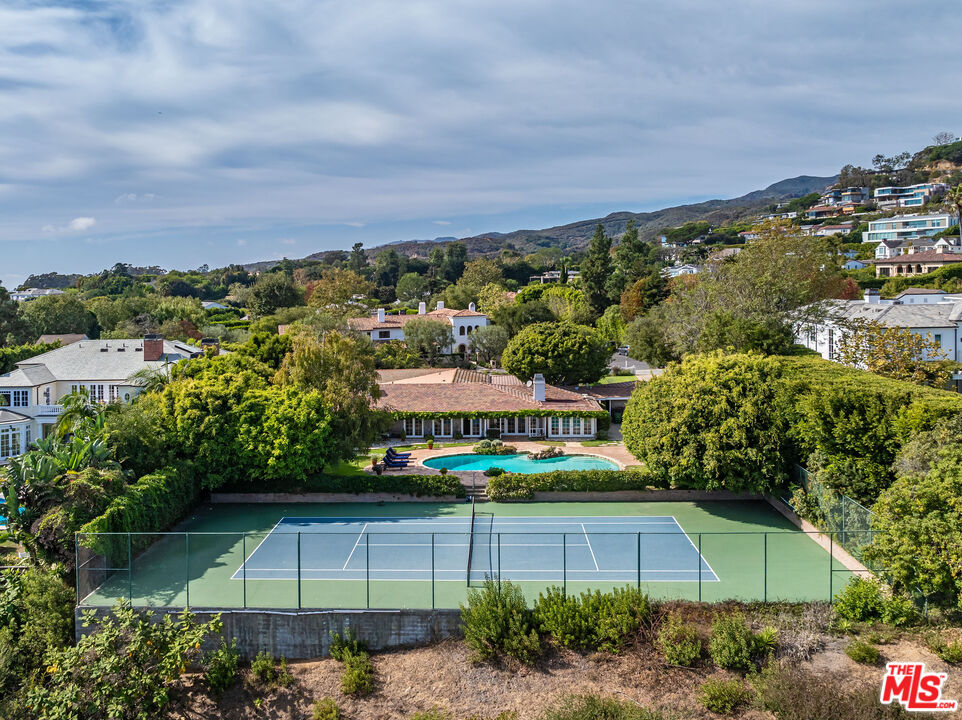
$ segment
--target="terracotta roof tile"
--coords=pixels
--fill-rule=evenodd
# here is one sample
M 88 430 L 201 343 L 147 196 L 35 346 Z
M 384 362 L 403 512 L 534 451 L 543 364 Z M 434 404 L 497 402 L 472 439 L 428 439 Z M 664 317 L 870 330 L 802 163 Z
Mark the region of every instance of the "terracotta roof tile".
M 892 258 L 876 260 L 874 264 L 898 264 L 928 262 L 936 262 L 949 263 L 962 262 L 962 254 L 944 253 L 933 251 L 926 251 L 919 253 L 914 253 L 910 255 L 902 255 Z

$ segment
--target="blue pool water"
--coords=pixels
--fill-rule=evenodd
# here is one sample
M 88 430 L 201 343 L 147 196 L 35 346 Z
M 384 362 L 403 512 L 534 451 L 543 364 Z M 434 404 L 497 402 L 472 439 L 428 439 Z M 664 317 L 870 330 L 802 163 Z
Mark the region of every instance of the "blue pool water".
M 435 469 L 446 468 L 450 471 L 483 471 L 493 467 L 498 467 L 510 472 L 526 474 L 562 470 L 618 470 L 617 463 L 599 457 L 582 455 L 567 455 L 550 459 L 530 460 L 526 454 L 497 455 L 461 454 L 429 458 L 422 463 L 426 466 Z

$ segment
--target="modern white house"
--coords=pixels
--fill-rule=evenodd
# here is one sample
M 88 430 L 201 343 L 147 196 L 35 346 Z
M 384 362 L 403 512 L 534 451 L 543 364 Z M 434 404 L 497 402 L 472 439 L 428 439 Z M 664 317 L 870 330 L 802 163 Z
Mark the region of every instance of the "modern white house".
M 443 349 L 445 353 L 462 353 L 472 350 L 471 335 L 476 329 L 489 325 L 488 317 L 483 313 L 477 311 L 473 302 L 466 311 L 444 308 L 444 301 L 439 301 L 435 310 L 426 312 L 426 302 L 419 303 L 418 315 L 398 314 L 388 314 L 385 309 L 379 308 L 374 315 L 366 318 L 353 318 L 348 321 L 352 329 L 367 334 L 374 343 L 389 342 L 393 340 L 404 341 L 404 325 L 416 318 L 426 318 L 443 321 L 451 325 L 454 338 L 453 346 Z
M 938 302 L 925 302 L 905 301 L 907 291 L 894 300 L 881 300 L 877 290 L 867 290 L 862 300 L 831 300 L 829 317 L 823 323 L 803 325 L 796 330 L 796 342 L 819 353 L 824 359 L 835 360 L 840 342 L 847 332 L 848 324 L 856 320 L 875 321 L 887 326 L 906 328 L 914 333 L 927 336 L 938 343 L 946 359 L 954 361 L 962 357 L 962 296 L 943 295 Z M 914 288 L 912 294 L 927 295 Z
M 839 207 L 842 206 L 855 206 L 863 204 L 869 200 L 870 196 L 869 188 L 865 187 L 848 187 L 844 188 L 833 188 L 825 191 L 821 196 L 819 204 L 823 206 Z
M 684 275 L 691 275 L 698 274 L 701 270 L 700 266 L 689 264 L 681 264 L 668 267 L 662 270 L 663 275 L 669 279 L 678 277 Z
M 157 335 L 148 335 L 143 339 L 78 341 L 17 363 L 16 369 L 0 376 L 0 465 L 25 451 L 33 439 L 45 437 L 62 412 L 61 399 L 83 387 L 93 403 L 128 402 L 140 392 L 140 388 L 130 377 L 143 368 L 162 369 L 181 360 L 198 356 L 203 349 L 179 342 L 167 341 Z
M 561 270 L 551 270 L 539 275 L 529 276 L 529 284 L 542 284 L 560 282 L 561 278 Z M 568 269 L 567 272 L 567 279 L 570 280 L 580 278 L 580 271 Z
M 846 270 L 856 270 L 863 269 L 868 266 L 868 263 L 854 258 L 846 260 L 846 262 L 842 264 L 842 268 Z
M 22 302 L 45 296 L 56 295 L 61 295 L 65 292 L 60 289 L 38 288 L 30 288 L 24 290 L 10 291 L 10 298 L 16 301 Z
M 879 208 L 903 207 L 907 208 L 923 206 L 927 202 L 942 196 L 948 189 L 948 185 L 941 183 L 922 183 L 909 186 L 889 186 L 875 189 L 874 198 Z
M 902 241 L 915 238 L 930 237 L 951 227 L 954 223 L 954 218 L 947 214 L 933 214 L 925 215 L 911 214 L 879 219 L 868 223 L 869 229 L 862 234 L 862 242 Z

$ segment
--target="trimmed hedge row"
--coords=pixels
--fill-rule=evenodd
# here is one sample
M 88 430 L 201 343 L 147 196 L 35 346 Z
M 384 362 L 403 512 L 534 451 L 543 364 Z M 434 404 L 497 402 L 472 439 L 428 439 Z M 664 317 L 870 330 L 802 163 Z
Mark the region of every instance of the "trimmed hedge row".
M 457 477 L 450 475 L 370 475 L 366 473 L 355 475 L 316 475 L 303 480 L 284 482 L 272 481 L 259 488 L 259 492 L 298 493 L 349 493 L 353 494 L 378 493 L 406 494 L 416 496 L 454 496 L 460 498 L 466 497 L 466 490 Z M 218 488 L 218 492 L 251 492 L 250 485 L 234 488 L 228 486 Z
M 80 529 L 79 533 L 143 533 L 132 538 L 132 550 L 141 550 L 149 546 L 155 539 L 146 533 L 161 532 L 171 527 L 188 513 L 196 504 L 201 492 L 199 479 L 189 467 L 166 467 L 144 476 L 128 487 L 123 495 L 115 499 L 103 514 L 87 523 Z M 126 539 L 120 542 L 119 536 L 102 538 L 81 538 L 81 544 L 101 554 L 113 557 L 126 556 Z
M 559 470 L 551 472 L 528 474 L 504 474 L 490 479 L 487 488 L 488 495 L 493 501 L 532 500 L 535 492 L 603 492 L 633 490 L 645 490 L 651 487 L 652 479 L 647 471 L 639 470 L 596 470 L 568 471 Z

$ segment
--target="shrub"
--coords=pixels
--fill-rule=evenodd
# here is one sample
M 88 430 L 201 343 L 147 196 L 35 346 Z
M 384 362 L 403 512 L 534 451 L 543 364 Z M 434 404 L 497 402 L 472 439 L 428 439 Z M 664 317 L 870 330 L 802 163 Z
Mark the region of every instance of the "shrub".
M 683 621 L 678 613 L 672 612 L 664 620 L 659 630 L 656 641 L 668 664 L 676 666 L 689 667 L 695 664 L 701 656 L 702 650 L 702 643 L 696 627 Z
M 451 720 L 451 715 L 448 713 L 437 708 L 432 708 L 430 711 L 418 712 L 410 716 L 409 720 Z
M 836 676 L 821 676 L 793 667 L 778 668 L 773 666 L 754 678 L 753 682 L 761 708 L 770 712 L 779 720 L 884 720 L 890 718 L 904 718 L 905 714 L 897 704 L 884 706 L 879 703 L 879 688 L 874 683 L 861 686 L 849 683 L 840 683 Z
M 207 624 L 196 624 L 191 613 L 184 611 L 176 619 L 166 614 L 160 622 L 151 622 L 149 613 L 139 613 L 124 605 L 117 605 L 109 616 L 100 620 L 98 630 L 83 638 L 74 646 L 50 651 L 46 656 L 47 669 L 44 677 L 28 689 L 24 706 L 32 709 L 33 715 L 44 720 L 58 718 L 114 718 L 121 720 L 160 717 L 169 702 L 171 686 L 200 654 L 201 644 L 206 637 L 223 629 L 218 615 Z M 85 613 L 85 624 L 95 623 L 95 612 Z M 83 709 L 70 715 L 69 708 Z
M 641 470 L 595 470 L 573 471 L 558 470 L 551 472 L 526 474 L 508 473 L 491 479 L 488 484 L 488 495 L 493 501 L 531 500 L 536 492 L 603 492 L 627 490 L 646 490 L 653 482 L 650 474 Z
M 508 582 L 497 583 L 488 579 L 480 590 L 468 590 L 468 606 L 461 605 L 461 614 L 466 643 L 474 652 L 477 660 L 487 660 L 503 655 L 512 657 L 525 664 L 531 664 L 541 653 L 540 640 L 520 587 Z
M 329 654 L 331 658 L 343 662 L 348 655 L 357 655 L 368 651 L 367 643 L 359 640 L 353 628 L 348 628 L 343 635 L 330 631 L 330 637 Z
M 716 616 L 713 622 L 709 643 L 709 653 L 715 664 L 724 669 L 743 671 L 750 669 L 754 655 L 754 636 L 751 630 L 746 626 L 744 617 L 740 612 Z
M 845 620 L 856 622 L 863 622 L 876 620 L 881 618 L 884 610 L 884 600 L 881 589 L 877 583 L 861 578 L 854 578 L 848 584 L 835 598 L 835 612 L 837 616 Z
M 557 706 L 546 711 L 543 716 L 543 720 L 665 720 L 661 713 L 644 708 L 628 700 L 623 700 L 612 697 L 603 697 L 596 695 L 586 694 L 567 697 Z
M 498 467 L 490 467 L 483 472 L 486 477 L 495 477 L 503 475 L 506 471 L 502 468 Z
M 637 631 L 641 622 L 648 617 L 650 610 L 647 595 L 635 588 L 617 588 L 611 593 L 606 593 L 586 591 L 579 596 L 565 596 L 561 588 L 553 587 L 544 594 L 540 595 L 534 609 L 534 618 L 542 631 L 549 634 L 562 645 L 583 649 L 598 649 L 613 652 L 622 647 L 630 636 Z
M 877 647 L 866 641 L 859 639 L 855 639 L 849 643 L 845 650 L 846 655 L 854 661 L 863 664 L 873 665 L 878 663 L 881 657 L 880 652 Z
M 262 652 L 257 654 L 251 665 L 251 673 L 258 683 L 267 688 L 286 687 L 294 683 L 294 676 L 288 671 L 287 660 L 282 656 L 277 663 L 270 654 Z
M 472 449 L 475 454 L 488 455 L 508 455 L 517 453 L 517 447 L 504 444 L 501 440 L 495 439 L 485 439 L 474 445 Z
M 361 652 L 357 654 L 347 654 L 344 658 L 344 671 L 341 682 L 342 691 L 346 694 L 355 694 L 361 696 L 369 695 L 374 689 L 374 669 L 367 652 Z
M 205 658 L 206 667 L 204 676 L 213 694 L 218 695 L 222 693 L 232 685 L 236 677 L 239 663 L 239 654 L 237 650 L 237 639 L 233 638 L 229 646 L 225 639 L 221 638 L 220 648 L 208 653 Z
M 397 494 L 408 494 L 416 496 L 453 496 L 461 498 L 465 497 L 465 489 L 455 476 L 447 478 L 437 475 L 393 475 L 373 476 L 365 473 L 350 475 L 315 475 L 304 480 L 274 481 L 264 483 L 265 490 L 276 492 L 296 492 L 349 493 L 358 494 L 378 492 Z M 219 489 L 222 491 L 250 491 L 250 485 L 226 486 Z
M 747 700 L 749 694 L 742 681 L 737 679 L 723 680 L 709 678 L 701 686 L 699 690 L 699 701 L 709 710 L 717 714 L 728 715 L 733 713 L 735 708 Z
M 907 597 L 894 595 L 884 601 L 882 616 L 882 621 L 887 624 L 896 627 L 901 627 L 914 624 L 919 621 L 920 616 L 918 611 L 911 599 Z
M 948 663 L 955 664 L 962 662 L 962 642 L 957 640 L 947 643 L 940 644 L 934 651 L 939 658 Z

